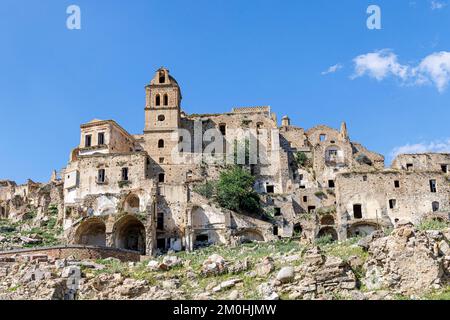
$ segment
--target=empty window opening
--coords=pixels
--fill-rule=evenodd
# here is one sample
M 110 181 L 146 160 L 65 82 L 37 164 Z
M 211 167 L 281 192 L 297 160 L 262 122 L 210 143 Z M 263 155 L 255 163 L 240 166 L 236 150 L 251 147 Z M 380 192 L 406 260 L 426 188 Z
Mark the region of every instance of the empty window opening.
M 159 163 L 162 164 L 163 164 L 165 160 L 166 159 L 162 157 L 160 158 L 159 159 Z
M 222 135 L 225 136 L 226 134 L 226 126 L 225 124 L 221 124 L 220 126 L 219 124 L 219 129 Z
M 406 164 L 406 167 L 407 171 L 411 171 L 413 168 L 413 164 L 409 163 L 410 164 Z
M 308 213 L 312 214 L 313 213 L 315 212 L 316 208 L 315 206 L 308 206 Z
M 273 194 L 274 192 L 274 186 L 272 185 L 267 185 L 266 188 L 266 192 L 269 194 Z
M 158 106 L 162 105 L 161 104 L 161 98 L 159 94 L 157 94 L 156 97 L 155 105 Z
M 293 228 L 294 234 L 295 235 L 300 235 L 302 232 L 302 228 L 300 223 L 296 223 L 298 224 L 295 224 Z
M 160 84 L 164 84 L 166 81 L 166 79 L 165 74 L 162 70 L 159 75 L 159 82 Z
M 331 188 L 335 188 L 335 181 L 333 180 L 329 180 L 328 183 L 328 187 Z
M 129 179 L 128 174 L 128 170 L 129 172 L 128 168 L 124 167 L 126 168 L 122 168 L 122 181 L 128 181 Z
M 368 179 L 367 175 L 364 175 L 363 177 L 363 181 L 366 181 L 364 182 L 368 181 Z
M 164 230 L 164 213 L 160 212 L 159 212 L 157 216 L 157 230 L 161 231 Z
M 105 173 L 105 169 L 99 169 L 98 171 L 97 182 L 102 183 L 104 183 L 106 178 Z
M 208 243 L 209 241 L 209 236 L 206 234 L 201 234 L 196 236 L 196 242 L 204 243 Z
M 430 180 L 430 190 L 432 193 L 436 193 L 437 191 L 436 184 L 436 180 Z
M 164 148 L 165 144 L 164 140 L 162 139 L 161 138 L 158 142 L 158 148 Z
M 441 169 L 443 173 L 448 173 L 448 165 L 444 164 L 442 166 L 441 164 Z
M 320 140 L 321 142 L 326 141 L 326 135 L 324 134 L 320 134 Z
M 329 142 L 332 144 L 335 144 L 335 141 L 333 140 Z
M 390 209 L 395 209 L 397 204 L 397 203 L 395 199 L 391 199 L 390 201 L 389 199 L 389 205 Z
M 278 226 L 274 226 L 273 229 L 273 235 L 278 236 Z
M 438 212 L 440 208 L 440 206 L 439 202 L 435 202 L 437 201 L 433 202 L 432 203 L 432 208 L 433 212 Z
M 158 117 L 158 121 L 161 122 L 165 121 L 165 116 L 163 115 L 159 115 Z
M 357 219 L 362 219 L 362 205 L 360 204 L 354 204 L 353 206 L 353 210 L 354 218 Z
M 160 183 L 164 183 L 165 181 L 165 175 L 164 173 L 160 173 L 158 176 L 158 180 Z
M 274 209 L 274 216 L 281 216 L 282 215 L 281 212 L 281 208 L 277 208 L 279 207 L 275 208 Z
M 304 203 L 308 202 L 308 197 L 307 196 L 303 196 L 303 202 L 306 202 Z
M 256 171 L 256 166 L 252 164 L 251 166 L 250 164 L 250 171 L 251 175 L 255 175 Z
M 102 131 L 102 133 L 98 133 L 98 145 L 104 145 L 105 143 L 105 135 Z
M 157 239 L 157 249 L 162 250 L 162 251 L 166 250 L 166 239 L 164 238 L 159 238 L 161 239 Z
M 394 180 L 394 184 L 395 188 L 400 188 L 400 181 L 396 180 L 395 182 Z
M 168 106 L 169 102 L 169 98 L 167 94 L 164 94 L 163 101 L 164 106 Z
M 92 135 L 86 135 L 85 138 L 85 147 L 91 147 L 92 143 Z

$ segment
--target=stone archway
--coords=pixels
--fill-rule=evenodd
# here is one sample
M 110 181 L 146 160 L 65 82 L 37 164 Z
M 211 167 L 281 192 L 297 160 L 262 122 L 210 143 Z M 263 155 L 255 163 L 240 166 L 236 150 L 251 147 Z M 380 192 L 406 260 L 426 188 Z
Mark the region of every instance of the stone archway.
M 381 229 L 381 226 L 375 223 L 358 223 L 352 225 L 348 227 L 347 232 L 347 236 L 348 238 L 359 237 L 364 237 L 369 235 L 375 231 Z
M 76 231 L 75 236 L 75 243 L 77 244 L 84 245 L 99 246 L 106 247 L 106 226 L 104 221 L 100 219 L 96 218 L 91 218 L 82 222 Z
M 120 219 L 116 222 L 113 228 L 113 239 L 114 247 L 128 250 L 137 251 L 144 255 L 146 252 L 146 236 L 145 228 L 144 224 L 133 215 L 126 215 Z
M 241 242 L 245 243 L 246 242 L 256 242 L 254 241 L 260 242 L 264 242 L 265 240 L 262 234 L 259 230 L 252 229 L 248 229 L 239 232 L 235 235 L 241 238 Z
M 319 234 L 318 232 L 317 238 L 321 238 L 327 236 L 331 236 L 331 237 L 333 241 L 337 241 L 338 239 L 338 235 L 336 229 L 332 227 L 325 227 L 321 229 L 320 228 Z

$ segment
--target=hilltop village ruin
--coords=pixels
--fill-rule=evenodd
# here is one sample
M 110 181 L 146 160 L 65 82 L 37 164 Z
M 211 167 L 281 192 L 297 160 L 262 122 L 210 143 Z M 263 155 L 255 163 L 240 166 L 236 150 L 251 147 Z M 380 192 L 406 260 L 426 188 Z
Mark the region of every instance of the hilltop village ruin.
M 403 224 L 417 224 L 425 218 L 449 219 L 450 207 L 450 154 L 404 154 L 397 157 L 390 168 L 385 168 L 384 157 L 351 140 L 345 123 L 337 130 L 321 125 L 307 130 L 291 125 L 289 117 L 283 117 L 279 127 L 276 115 L 267 107 L 253 107 L 235 108 L 229 113 L 192 115 L 185 114 L 181 108 L 182 94 L 178 84 L 166 68 L 160 68 L 146 88 L 145 123 L 143 134 L 130 134 L 113 120 L 94 120 L 81 125 L 80 144 L 71 151 L 69 163 L 59 174 L 53 173 L 51 181 L 43 184 L 30 181 L 24 185 L 17 185 L 11 181 L 0 181 L 0 218 L 18 220 L 31 211 L 44 220 L 50 207 L 57 207 L 58 221 L 63 227 L 67 244 L 102 246 L 138 251 L 143 255 L 153 255 L 159 252 L 189 250 L 207 244 L 230 244 L 245 241 L 270 241 L 286 238 L 300 237 L 312 241 L 327 234 L 335 240 L 344 240 L 349 237 L 366 235 L 377 229 L 394 227 Z M 210 129 L 217 133 L 215 137 L 222 137 L 224 149 L 242 137 L 238 129 L 250 132 L 250 136 L 261 142 L 270 161 L 257 158 L 256 163 L 242 165 L 257 179 L 254 188 L 258 193 L 265 211 L 270 218 L 250 213 L 234 212 L 221 208 L 195 191 L 195 187 L 209 181 L 216 180 L 226 165 L 223 161 L 204 161 L 202 157 L 209 145 L 204 139 L 200 149 L 178 147 L 195 144 L 178 134 L 182 128 L 194 137 L 200 124 L 200 138 Z M 201 161 L 175 161 L 174 150 L 188 157 L 196 157 Z M 214 150 L 213 154 L 220 157 L 222 152 Z

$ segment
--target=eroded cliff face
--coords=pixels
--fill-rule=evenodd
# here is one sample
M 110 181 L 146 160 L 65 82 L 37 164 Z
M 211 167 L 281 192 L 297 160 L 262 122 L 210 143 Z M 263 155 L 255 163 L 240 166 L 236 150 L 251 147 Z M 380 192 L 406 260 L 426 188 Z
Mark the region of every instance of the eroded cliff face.
M 448 298 L 450 270 L 450 228 L 439 231 L 420 231 L 407 225 L 394 230 L 388 236 L 378 231 L 365 238 L 338 243 L 320 243 L 316 245 L 300 241 L 282 241 L 271 243 L 258 242 L 228 246 L 214 246 L 189 253 L 171 253 L 149 260 L 138 262 L 122 262 L 113 258 L 93 261 L 71 258 L 57 259 L 41 254 L 18 254 L 12 257 L 0 258 L 0 299 L 234 299 L 290 299 L 295 300 L 308 299 L 421 299 Z

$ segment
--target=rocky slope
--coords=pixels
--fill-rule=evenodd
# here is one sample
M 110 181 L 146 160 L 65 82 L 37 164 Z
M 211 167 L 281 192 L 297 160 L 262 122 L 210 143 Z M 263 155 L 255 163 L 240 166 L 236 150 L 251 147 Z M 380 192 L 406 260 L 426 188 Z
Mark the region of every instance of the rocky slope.
M 78 261 L 74 259 L 52 260 L 45 256 L 24 257 L 0 260 L 0 299 L 233 299 L 293 299 L 450 299 L 450 278 L 450 229 L 439 231 L 422 231 L 406 226 L 392 231 L 388 236 L 379 231 L 358 241 L 354 239 L 343 243 L 325 243 L 318 246 L 294 241 L 287 242 L 243 244 L 235 247 L 211 247 L 190 253 L 174 253 L 137 263 L 122 263 L 114 259 L 95 261 Z

